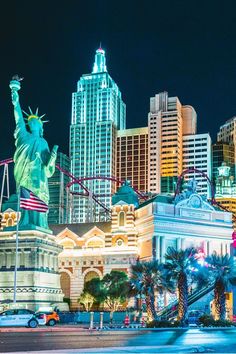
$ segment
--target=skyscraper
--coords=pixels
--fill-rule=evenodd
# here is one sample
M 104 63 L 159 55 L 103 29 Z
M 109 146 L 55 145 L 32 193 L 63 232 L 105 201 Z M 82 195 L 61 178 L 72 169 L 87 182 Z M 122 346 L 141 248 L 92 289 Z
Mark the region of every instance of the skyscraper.
M 231 176 L 230 166 L 228 166 L 224 161 L 221 166 L 218 167 L 218 175 L 215 182 L 215 199 L 220 206 L 227 210 L 232 212 L 233 213 L 233 217 L 234 227 L 235 229 L 236 223 L 236 185 L 234 181 L 232 174 Z
M 235 181 L 235 167 L 234 169 L 235 161 L 235 157 L 234 144 L 230 143 L 222 142 L 218 142 L 212 145 L 212 176 L 215 183 L 219 173 L 218 168 L 223 164 L 221 163 L 226 163 L 226 165 L 230 167 L 230 176 L 234 176 L 233 177 Z
M 189 169 L 194 168 L 204 173 L 211 179 L 212 167 L 211 139 L 210 135 L 208 133 L 204 134 L 200 134 L 188 135 L 183 136 L 183 166 L 182 164 L 183 171 Z M 211 196 L 211 189 L 207 179 L 200 174 L 195 172 L 190 172 L 185 175 L 186 180 L 193 178 L 195 178 L 198 183 L 197 186 L 197 190 L 199 194 L 206 195 L 209 197 Z
M 50 196 L 49 207 L 48 224 L 62 224 L 68 221 L 67 195 L 66 186 L 69 181 L 70 181 L 69 177 L 64 174 L 57 169 L 56 168 L 54 175 L 50 178 L 48 183 L 49 185 L 49 194 Z M 56 164 L 60 165 L 64 169 L 68 171 L 70 170 L 70 161 L 67 155 L 63 154 L 64 153 L 59 152 L 57 156 Z
M 78 177 L 83 177 L 114 176 L 116 173 L 115 157 L 116 153 L 116 133 L 118 129 L 125 129 L 126 125 L 126 108 L 121 96 L 121 93 L 117 85 L 107 72 L 105 52 L 101 47 L 96 52 L 92 73 L 82 75 L 77 84 L 77 92 L 73 93 L 72 98 L 72 114 L 70 132 L 70 148 L 71 168 L 72 174 Z M 72 222 L 79 222 L 103 220 L 106 216 L 102 207 L 96 204 L 91 205 L 93 199 L 74 195 L 73 202 L 73 213 Z M 111 205 L 111 194 L 115 192 L 115 186 L 114 182 L 98 179 L 100 180 L 91 180 L 83 183 L 98 196 L 99 200 L 108 207 Z M 81 188 L 77 185 L 73 185 L 74 192 L 82 192 Z
M 234 148 L 234 168 L 235 170 L 233 175 L 236 175 L 236 117 L 232 117 L 231 119 L 227 120 L 225 124 L 221 126 L 217 135 L 217 141 L 219 142 L 226 143 L 233 146 Z M 232 170 L 231 168 L 231 172 L 232 174 Z
M 183 135 L 191 135 L 196 133 L 196 126 L 197 116 L 194 108 L 188 105 L 184 107 L 180 102 L 178 97 L 168 97 L 168 92 L 162 92 L 150 98 L 150 111 L 148 116 L 149 142 L 149 178 L 148 188 L 151 193 L 174 193 L 176 183 L 178 176 L 182 173 Z
M 121 180 L 130 180 L 132 186 L 136 187 L 139 191 L 144 192 L 148 192 L 148 127 L 142 128 L 137 128 L 122 130 L 117 131 L 117 150 L 116 167 L 117 165 L 116 173 L 116 177 Z

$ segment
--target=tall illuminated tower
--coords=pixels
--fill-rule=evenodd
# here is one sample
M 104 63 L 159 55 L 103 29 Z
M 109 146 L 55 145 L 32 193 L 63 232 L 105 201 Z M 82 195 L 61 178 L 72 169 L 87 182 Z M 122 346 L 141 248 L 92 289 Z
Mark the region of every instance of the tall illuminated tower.
M 117 134 L 117 145 L 116 170 L 116 174 L 117 178 L 123 181 L 127 179 L 131 182 L 132 186 L 136 187 L 140 191 L 145 193 L 148 192 L 148 127 L 144 127 L 140 128 L 135 128 L 131 129 L 119 130 Z
M 148 117 L 149 151 L 149 165 L 148 188 L 151 193 L 173 193 L 175 190 L 177 180 L 182 171 L 183 159 L 183 135 L 189 135 L 196 134 L 196 128 L 197 116 L 193 107 L 188 105 L 182 105 L 178 98 L 179 97 L 169 97 L 167 92 L 162 92 L 150 98 L 150 111 Z
M 107 176 L 114 176 L 116 172 L 115 158 L 116 154 L 116 134 L 118 129 L 125 129 L 126 123 L 126 108 L 121 96 L 121 93 L 117 85 L 107 72 L 105 52 L 101 47 L 96 52 L 92 73 L 82 75 L 77 84 L 77 92 L 72 94 L 72 114 L 70 132 L 70 147 L 71 169 L 73 175 L 80 177 Z M 83 197 L 74 195 L 71 204 L 71 222 L 79 222 L 105 220 L 106 216 L 102 208 L 92 202 L 92 198 Z M 109 207 L 111 204 L 111 194 L 115 192 L 115 184 L 109 181 L 97 180 L 91 180 L 85 183 L 87 187 L 99 196 L 99 200 Z M 77 185 L 73 185 L 74 192 L 82 192 L 81 188 Z

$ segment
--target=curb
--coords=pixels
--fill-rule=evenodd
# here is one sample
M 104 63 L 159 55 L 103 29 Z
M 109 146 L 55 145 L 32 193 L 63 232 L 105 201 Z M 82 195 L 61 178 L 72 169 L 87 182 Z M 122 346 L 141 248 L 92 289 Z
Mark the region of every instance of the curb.
M 134 333 L 147 332 L 178 331 L 197 331 L 195 330 L 202 331 L 210 331 L 215 330 L 213 331 L 221 330 L 219 331 L 226 330 L 236 330 L 236 327 L 196 327 L 188 328 L 190 327 L 176 328 L 171 328 L 167 327 L 159 328 L 105 328 L 101 329 L 95 328 L 91 329 L 87 328 L 75 327 L 77 326 L 70 327 L 64 326 L 66 327 L 39 327 L 35 328 L 17 327 L 4 327 L 0 328 L 0 333 L 17 333 L 24 332 L 28 333 L 33 332 L 31 333 L 44 332 L 75 332 L 87 334 L 96 333 L 110 333 L 108 332 L 115 333 L 115 332 L 122 333 Z
M 79 327 L 51 327 L 35 328 L 17 327 L 6 327 L 0 329 L 0 333 L 4 333 L 15 332 L 13 333 L 20 332 L 28 332 L 26 333 L 33 332 L 67 332 L 76 331 L 81 332 L 88 331 L 88 329 L 86 329 Z

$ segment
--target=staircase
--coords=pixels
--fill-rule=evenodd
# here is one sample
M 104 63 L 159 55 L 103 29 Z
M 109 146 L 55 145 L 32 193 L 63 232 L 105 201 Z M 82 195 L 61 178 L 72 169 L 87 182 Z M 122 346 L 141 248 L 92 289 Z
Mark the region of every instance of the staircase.
M 178 313 L 178 300 L 175 300 L 175 301 L 171 303 L 163 309 L 161 311 L 157 312 L 157 317 L 160 318 L 164 319 L 168 319 L 177 315 Z M 212 283 L 207 287 L 205 287 L 199 290 L 194 291 L 193 293 L 188 295 L 188 306 L 192 305 L 195 302 L 210 292 L 214 289 L 214 283 Z

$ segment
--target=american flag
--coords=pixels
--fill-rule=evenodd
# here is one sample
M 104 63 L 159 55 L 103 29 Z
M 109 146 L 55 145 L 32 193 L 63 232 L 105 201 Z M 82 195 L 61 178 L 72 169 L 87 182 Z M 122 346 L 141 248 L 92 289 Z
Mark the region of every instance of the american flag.
M 24 187 L 20 187 L 20 208 L 28 210 L 33 210 L 39 212 L 47 212 L 48 210 L 48 205 L 43 201 L 36 196 L 33 192 L 28 189 Z

